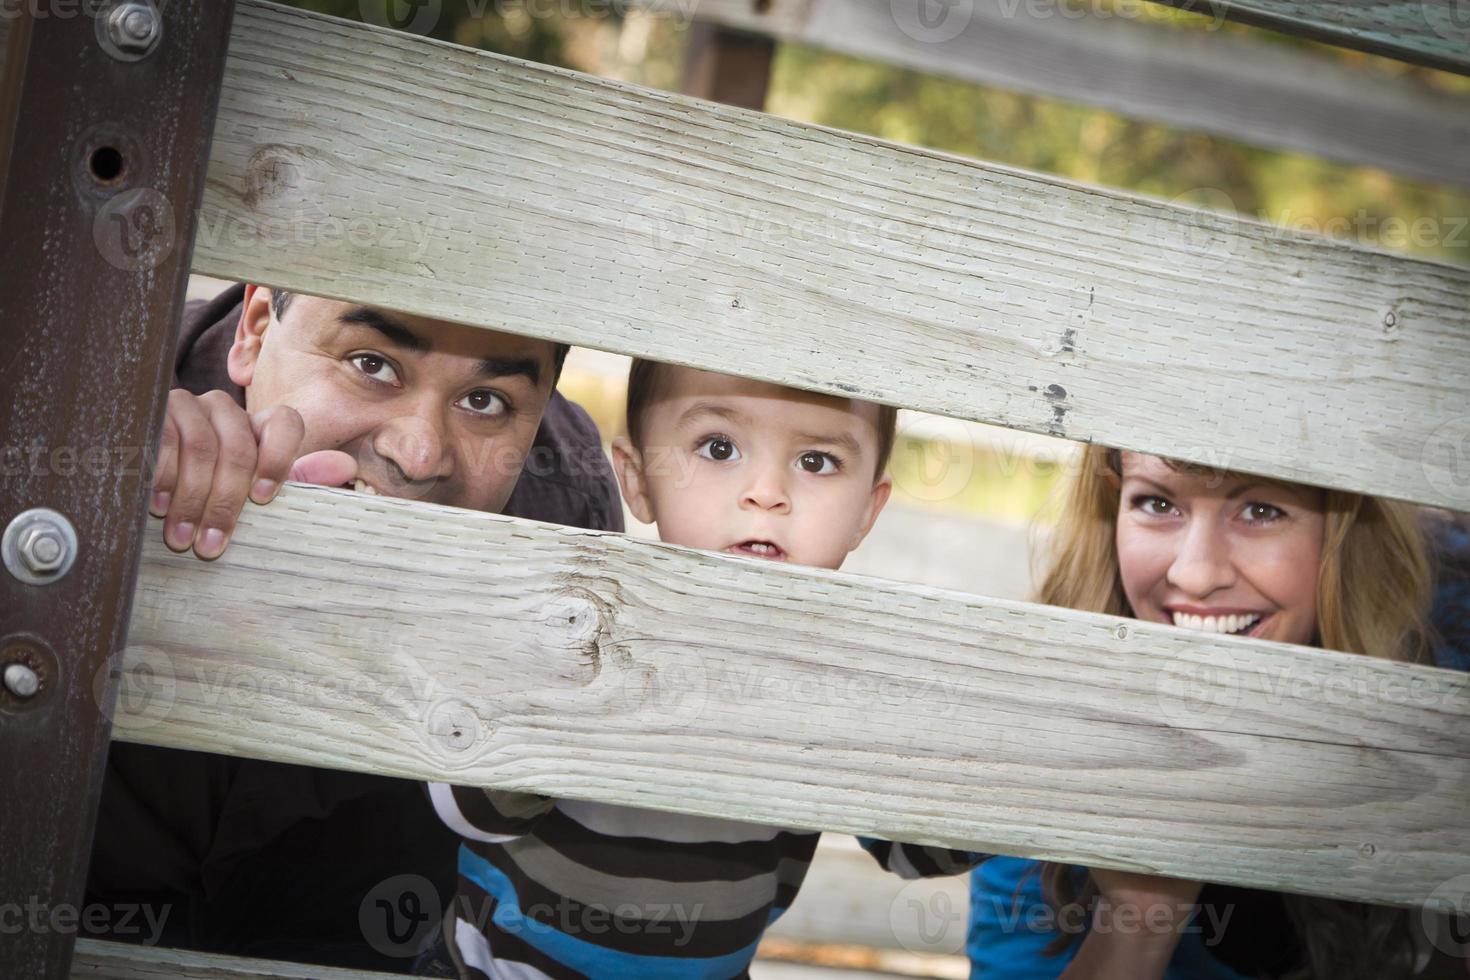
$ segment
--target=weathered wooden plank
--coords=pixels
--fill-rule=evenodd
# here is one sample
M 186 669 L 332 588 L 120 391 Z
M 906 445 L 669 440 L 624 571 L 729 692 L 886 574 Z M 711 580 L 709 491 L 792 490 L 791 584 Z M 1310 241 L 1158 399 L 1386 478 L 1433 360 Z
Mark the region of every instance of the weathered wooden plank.
M 690 9 L 684 0 L 645 0 L 647 7 L 683 16 L 687 7 L 700 20 L 963 80 L 1105 108 L 1135 119 L 1165 123 L 1267 147 L 1308 153 L 1351 164 L 1380 167 L 1408 177 L 1460 186 L 1470 185 L 1470 99 L 1434 90 L 1412 79 L 1383 77 L 1356 70 L 1315 51 L 1295 49 L 1233 34 L 1178 30 L 1122 17 L 1060 15 L 1056 4 L 1031 0 L 982 0 L 933 8 L 945 16 L 930 18 L 923 0 L 776 0 L 761 10 L 747 0 L 702 0 Z
M 1233 20 L 1463 74 L 1470 73 L 1470 12 L 1462 0 L 1155 0 L 1175 7 L 1216 16 L 1221 14 Z
M 250 958 L 244 958 L 79 938 L 70 976 L 75 980 L 234 980 L 370 980 L 393 977 L 398 975 Z
M 292 487 L 269 507 L 248 509 L 226 557 L 206 566 L 150 545 L 138 594 L 114 733 L 129 740 L 331 767 L 446 780 L 779 824 L 925 841 L 1380 902 L 1420 904 L 1441 881 L 1470 870 L 1470 678 L 1464 675 L 801 568 L 349 492 Z
M 1470 478 L 1460 447 L 1470 433 L 1470 271 L 1333 244 L 1251 223 L 890 144 L 251 2 L 238 18 L 195 270 L 963 417 L 1293 479 L 1470 509 Z M 413 98 L 383 77 L 414 78 Z

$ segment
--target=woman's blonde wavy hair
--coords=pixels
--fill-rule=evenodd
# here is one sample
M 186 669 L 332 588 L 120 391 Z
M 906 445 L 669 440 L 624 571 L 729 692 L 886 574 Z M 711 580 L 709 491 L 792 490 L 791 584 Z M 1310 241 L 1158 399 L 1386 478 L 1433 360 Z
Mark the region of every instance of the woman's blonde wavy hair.
M 1432 599 L 1431 565 L 1417 507 L 1346 491 L 1326 490 L 1324 539 L 1317 585 L 1318 647 L 1400 661 L 1427 662 L 1429 649 L 1428 614 Z M 1132 618 L 1118 565 L 1116 534 L 1122 479 L 1121 452 L 1089 445 L 1071 482 L 1065 488 L 1048 551 L 1051 559 L 1035 598 L 1037 602 Z M 1407 911 L 1343 901 L 1284 895 L 1285 904 L 1301 938 L 1308 962 L 1288 980 L 1386 980 L 1410 976 L 1414 954 Z M 1046 896 L 1056 912 L 1076 903 L 1089 909 L 1098 892 L 1090 877 L 1080 880 L 1064 864 L 1046 863 L 1041 872 Z M 1167 460 L 1175 470 L 1225 476 L 1224 472 Z M 1060 953 L 1080 937 L 1064 934 L 1051 944 L 1047 952 Z

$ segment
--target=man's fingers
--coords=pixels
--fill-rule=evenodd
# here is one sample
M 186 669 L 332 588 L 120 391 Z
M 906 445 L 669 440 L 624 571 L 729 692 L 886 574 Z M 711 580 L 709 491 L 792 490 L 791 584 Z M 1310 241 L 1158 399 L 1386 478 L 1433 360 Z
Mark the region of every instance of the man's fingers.
M 179 395 L 186 400 L 192 400 L 192 396 L 186 391 L 175 389 L 169 396 L 162 435 L 153 472 L 152 495 L 150 502 L 150 514 L 158 519 L 167 516 L 177 479 L 177 465 L 180 436 L 178 425 L 175 418 L 176 404 Z
M 249 417 L 229 395 L 222 391 L 211 391 L 200 397 L 200 405 L 207 416 L 217 438 L 217 447 L 212 480 L 194 540 L 195 553 L 202 559 L 213 560 L 223 552 L 249 494 L 256 469 L 257 457 L 256 439 Z
M 298 459 L 290 469 L 288 478 L 293 481 L 329 486 L 340 486 L 356 479 L 358 469 L 357 462 L 350 454 L 335 450 L 323 450 L 308 454 Z
M 286 406 L 279 406 L 251 416 L 250 421 L 257 442 L 257 458 L 254 476 L 249 498 L 259 505 L 272 500 L 282 481 L 288 478 L 304 439 L 304 424 L 300 415 L 296 410 Z
M 176 472 L 164 527 L 165 542 L 173 551 L 185 551 L 191 548 L 213 483 L 215 463 L 219 452 L 218 437 L 198 398 L 187 392 L 177 390 L 170 395 L 167 415 L 178 431 L 175 468 Z

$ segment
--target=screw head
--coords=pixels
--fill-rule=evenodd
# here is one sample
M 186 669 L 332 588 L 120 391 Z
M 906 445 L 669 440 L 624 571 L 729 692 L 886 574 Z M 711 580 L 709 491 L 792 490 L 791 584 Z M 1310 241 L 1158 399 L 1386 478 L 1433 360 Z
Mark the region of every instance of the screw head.
M 107 19 L 107 37 L 121 54 L 133 57 L 140 57 L 150 52 L 159 40 L 162 27 L 157 10 L 150 4 L 133 0 L 114 7 L 109 13 Z
M 22 534 L 19 545 L 20 555 L 26 567 L 36 574 L 45 574 L 57 571 L 66 559 L 66 544 L 59 530 L 53 526 L 43 523 L 26 528 Z
M 57 511 L 46 508 L 34 508 L 18 515 L 9 522 L 0 538 L 0 557 L 6 570 L 17 579 L 31 585 L 47 585 L 62 580 L 68 573 L 78 554 L 78 543 L 75 530 L 68 519 Z
M 39 689 L 40 684 L 38 676 L 32 668 L 25 664 L 13 664 L 6 666 L 3 675 L 3 681 L 5 688 L 15 696 L 22 699 L 28 699 L 34 696 Z

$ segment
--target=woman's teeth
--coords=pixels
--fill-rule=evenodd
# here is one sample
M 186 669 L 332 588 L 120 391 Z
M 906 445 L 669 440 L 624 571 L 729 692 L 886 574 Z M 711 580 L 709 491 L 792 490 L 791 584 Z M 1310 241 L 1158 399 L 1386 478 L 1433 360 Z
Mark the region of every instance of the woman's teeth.
M 354 481 L 354 491 L 371 495 L 378 495 L 379 492 L 359 478 Z
M 1173 616 L 1174 626 L 1193 630 L 1214 633 L 1242 633 L 1254 627 L 1263 618 L 1258 614 L 1215 616 L 1204 617 L 1176 612 Z

